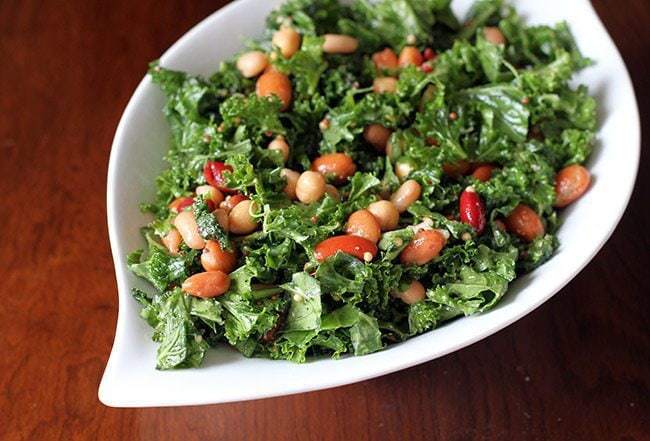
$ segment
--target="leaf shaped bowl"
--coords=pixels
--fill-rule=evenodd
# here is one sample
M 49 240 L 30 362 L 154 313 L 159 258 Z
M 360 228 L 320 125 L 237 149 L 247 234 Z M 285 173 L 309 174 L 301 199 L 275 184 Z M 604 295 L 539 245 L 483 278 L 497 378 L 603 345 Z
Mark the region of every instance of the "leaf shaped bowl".
M 289 362 L 245 358 L 234 350 L 226 347 L 211 350 L 200 369 L 161 371 L 155 369 L 155 346 L 151 339 L 151 330 L 139 316 L 139 306 L 130 294 L 130 287 L 145 287 L 143 282 L 129 272 L 126 265 L 126 253 L 143 245 L 138 228 L 148 220 L 139 210 L 139 202 L 153 198 L 155 176 L 165 167 L 162 158 L 168 147 L 169 128 L 161 110 L 165 101 L 163 95 L 146 76 L 135 90 L 116 131 L 109 164 L 107 191 L 108 225 L 118 284 L 119 310 L 114 345 L 99 388 L 99 398 L 105 405 L 123 407 L 194 405 L 245 400 L 291 394 L 344 385 L 389 373 L 437 358 L 483 339 L 528 314 L 561 289 L 590 261 L 611 235 L 625 209 L 634 186 L 640 152 L 640 133 L 638 111 L 629 75 L 618 51 L 587 0 L 546 0 L 542 2 L 529 0 L 514 2 L 529 23 L 553 23 L 563 20 L 568 22 L 582 52 L 596 61 L 594 66 L 583 71 L 574 81 L 588 85 L 599 102 L 599 129 L 597 145 L 588 165 L 594 177 L 592 187 L 586 195 L 562 213 L 563 223 L 559 233 L 560 248 L 552 259 L 528 275 L 517 279 L 499 305 L 487 313 L 459 319 L 385 350 L 361 357 L 347 357 L 339 360 L 319 359 L 300 365 Z M 261 36 L 266 14 L 282 1 L 238 0 L 211 15 L 178 40 L 162 57 L 162 64 L 167 67 L 206 75 L 215 70 L 221 61 L 239 50 L 245 38 Z M 470 0 L 457 0 L 453 5 L 460 13 L 469 6 Z

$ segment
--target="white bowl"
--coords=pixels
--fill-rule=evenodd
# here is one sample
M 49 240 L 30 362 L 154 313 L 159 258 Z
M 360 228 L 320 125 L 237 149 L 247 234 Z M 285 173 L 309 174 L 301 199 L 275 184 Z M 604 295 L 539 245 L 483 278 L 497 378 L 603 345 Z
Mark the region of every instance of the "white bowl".
M 530 0 L 514 2 L 530 23 L 552 23 L 567 19 L 583 53 L 596 61 L 596 65 L 582 72 L 575 81 L 587 84 L 599 103 L 600 127 L 597 146 L 588 165 L 594 177 L 593 185 L 584 197 L 562 213 L 564 223 L 559 231 L 560 248 L 551 260 L 514 283 L 501 303 L 494 309 L 481 315 L 460 319 L 385 350 L 361 357 L 349 357 L 339 360 L 323 359 L 300 365 L 289 362 L 246 358 L 226 346 L 210 350 L 201 368 L 158 372 L 155 368 L 155 346 L 151 339 L 151 328 L 137 316 L 140 308 L 130 295 L 130 287 L 145 287 L 145 283 L 128 271 L 124 257 L 129 251 L 144 246 L 138 228 L 149 221 L 139 210 L 138 204 L 154 196 L 154 178 L 164 167 L 162 157 L 168 147 L 169 129 L 161 110 L 164 103 L 163 93 L 145 77 L 133 95 L 117 128 L 110 159 L 107 190 L 108 223 L 119 294 L 119 311 L 114 345 L 99 389 L 99 399 L 106 405 L 124 407 L 188 405 L 228 402 L 291 394 L 347 384 L 389 373 L 437 358 L 487 337 L 534 310 L 570 281 L 590 260 L 610 236 L 623 213 L 633 189 L 640 154 L 640 135 L 638 111 L 632 86 L 624 64 L 615 46 L 587 0 L 547 0 L 543 2 Z M 162 66 L 206 75 L 215 70 L 220 62 L 240 49 L 244 38 L 262 34 L 265 15 L 282 1 L 239 0 L 214 13 L 186 34 L 163 55 Z M 457 0 L 453 6 L 463 12 L 471 1 Z M 148 60 L 138 60 L 143 68 Z

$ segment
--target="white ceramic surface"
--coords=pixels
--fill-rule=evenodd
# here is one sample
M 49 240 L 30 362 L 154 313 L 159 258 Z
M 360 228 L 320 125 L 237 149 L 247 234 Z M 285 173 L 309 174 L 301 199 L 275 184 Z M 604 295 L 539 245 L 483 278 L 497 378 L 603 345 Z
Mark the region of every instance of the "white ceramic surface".
M 155 346 L 151 339 L 151 329 L 138 317 L 139 306 L 130 295 L 130 287 L 145 287 L 145 283 L 128 272 L 124 258 L 128 252 L 144 245 L 138 229 L 149 220 L 138 209 L 139 202 L 151 199 L 154 193 L 154 178 L 164 167 L 162 157 L 168 147 L 169 129 L 161 111 L 165 98 L 148 78 L 143 79 L 126 108 L 116 132 L 109 163 L 107 197 L 109 231 L 119 292 L 119 311 L 114 345 L 99 390 L 99 398 L 105 405 L 123 407 L 189 405 L 228 402 L 291 394 L 342 385 L 382 375 L 437 358 L 471 344 L 496 332 L 535 309 L 570 281 L 590 260 L 610 236 L 624 211 L 634 186 L 640 151 L 640 134 L 638 112 L 631 82 L 620 55 L 587 0 L 530 0 L 514 2 L 530 23 L 553 23 L 564 19 L 568 21 L 583 53 L 595 60 L 597 64 L 581 73 L 575 81 L 587 84 L 599 103 L 600 127 L 597 146 L 588 164 L 594 178 L 592 187 L 582 199 L 563 212 L 564 224 L 559 233 L 560 249 L 550 261 L 514 283 L 501 303 L 493 310 L 481 315 L 459 319 L 418 337 L 373 354 L 336 360 L 319 360 L 300 365 L 288 362 L 245 358 L 227 347 L 210 350 L 201 369 L 157 371 L 155 367 Z M 282 0 L 239 0 L 213 14 L 186 34 L 163 55 L 162 66 L 207 75 L 218 67 L 219 61 L 241 49 L 243 38 L 261 35 L 265 15 Z M 454 0 L 454 7 L 463 12 L 470 1 Z M 135 60 L 144 68 L 148 60 Z

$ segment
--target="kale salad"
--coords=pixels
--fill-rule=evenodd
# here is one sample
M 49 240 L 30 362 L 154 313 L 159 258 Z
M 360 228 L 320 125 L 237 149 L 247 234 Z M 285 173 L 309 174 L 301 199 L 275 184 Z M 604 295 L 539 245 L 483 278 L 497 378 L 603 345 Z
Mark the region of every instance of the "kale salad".
M 199 77 L 152 63 L 148 74 L 167 96 L 164 111 L 172 133 L 166 168 L 156 179 L 157 197 L 141 206 L 154 218 L 143 230 L 148 248 L 131 253 L 127 259 L 131 271 L 151 283 L 148 289 L 132 291 L 157 343 L 157 369 L 198 367 L 210 346 L 224 351 L 223 342 L 247 356 L 304 362 L 310 356 L 366 355 L 418 335 L 457 317 L 481 313 L 494 307 L 506 293 L 510 282 L 549 259 L 557 247 L 558 210 L 579 198 L 589 187 L 591 176 L 583 164 L 592 150 L 596 128 L 596 104 L 585 86 L 569 86 L 573 74 L 591 63 L 578 50 L 566 23 L 528 27 L 513 7 L 500 0 L 478 0 L 464 18 L 453 15 L 449 0 L 357 0 L 346 6 L 335 0 L 289 0 L 269 15 L 264 39 L 247 42 L 247 49 L 225 62 L 209 77 Z

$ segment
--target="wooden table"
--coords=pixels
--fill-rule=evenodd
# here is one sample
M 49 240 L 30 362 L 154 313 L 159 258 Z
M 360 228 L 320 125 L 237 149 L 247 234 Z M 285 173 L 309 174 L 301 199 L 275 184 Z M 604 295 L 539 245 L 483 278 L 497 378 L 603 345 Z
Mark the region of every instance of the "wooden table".
M 648 151 L 643 152 L 637 186 L 629 207 L 614 236 L 586 269 L 555 297 L 527 317 L 495 335 L 461 351 L 411 369 L 350 386 L 277 399 L 203 407 L 156 409 L 111 409 L 99 403 L 96 390 L 112 343 L 117 310 L 116 289 L 107 236 L 105 205 L 106 170 L 111 142 L 118 120 L 148 61 L 157 57 L 194 24 L 226 2 L 222 1 L 65 1 L 4 0 L 0 2 L 0 308 L 0 440 L 98 439 L 103 440 L 310 439 L 429 439 L 452 440 L 491 439 L 650 440 L 650 268 L 650 172 Z M 635 84 L 646 135 L 650 129 L 650 3 L 646 0 L 595 0 L 596 7 L 623 54 Z

